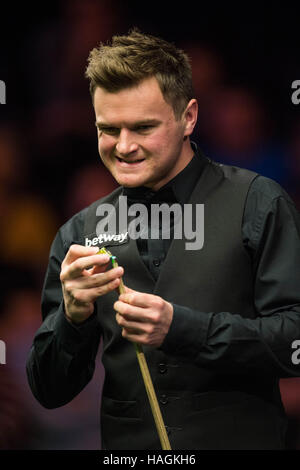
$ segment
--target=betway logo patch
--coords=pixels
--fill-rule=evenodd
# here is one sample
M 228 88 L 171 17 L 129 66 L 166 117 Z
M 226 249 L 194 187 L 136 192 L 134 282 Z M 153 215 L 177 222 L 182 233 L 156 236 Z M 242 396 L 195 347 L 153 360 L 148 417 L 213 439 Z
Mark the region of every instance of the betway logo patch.
M 124 232 L 126 233 L 116 234 L 99 234 L 99 236 L 92 239 L 89 239 L 87 236 L 85 239 L 85 246 L 87 247 L 96 246 L 101 243 L 108 242 L 116 242 L 123 243 L 127 237 L 128 236 L 128 232 Z

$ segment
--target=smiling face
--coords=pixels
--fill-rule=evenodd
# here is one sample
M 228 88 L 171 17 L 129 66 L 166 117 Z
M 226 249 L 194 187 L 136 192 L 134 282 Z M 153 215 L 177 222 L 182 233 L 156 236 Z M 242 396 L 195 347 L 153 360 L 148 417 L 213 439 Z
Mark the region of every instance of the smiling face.
M 189 162 L 194 154 L 188 138 L 183 139 L 192 133 L 197 117 L 197 103 L 194 99 L 189 102 L 185 111 L 180 119 L 176 120 L 172 106 L 165 101 L 156 79 L 152 77 L 144 80 L 134 87 L 124 89 L 113 93 L 97 87 L 94 96 L 94 105 L 98 135 L 98 145 L 99 153 L 104 164 L 119 184 L 128 187 L 146 186 L 156 191 L 180 172 Z

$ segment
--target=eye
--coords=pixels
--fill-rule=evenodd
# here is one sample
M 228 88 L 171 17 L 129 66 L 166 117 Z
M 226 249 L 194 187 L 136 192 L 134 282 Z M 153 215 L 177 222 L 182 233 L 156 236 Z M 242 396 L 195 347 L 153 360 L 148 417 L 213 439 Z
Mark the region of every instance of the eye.
M 117 135 L 119 134 L 119 130 L 118 128 L 110 127 L 106 127 L 104 128 L 98 128 L 98 129 L 101 134 L 103 133 L 109 135 Z
M 153 125 L 141 125 L 139 126 L 134 129 L 138 132 L 142 132 L 141 133 L 149 131 L 153 128 Z

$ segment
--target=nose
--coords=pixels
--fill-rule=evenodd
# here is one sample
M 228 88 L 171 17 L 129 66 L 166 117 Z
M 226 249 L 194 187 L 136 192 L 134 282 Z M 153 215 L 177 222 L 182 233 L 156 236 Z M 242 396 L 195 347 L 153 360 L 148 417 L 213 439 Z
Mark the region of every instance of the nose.
M 125 129 L 121 129 L 121 130 L 118 137 L 118 141 L 116 145 L 116 151 L 117 151 L 119 155 L 125 156 L 130 154 L 134 152 L 138 149 L 138 144 L 135 142 L 134 137 L 130 131 L 131 130 Z

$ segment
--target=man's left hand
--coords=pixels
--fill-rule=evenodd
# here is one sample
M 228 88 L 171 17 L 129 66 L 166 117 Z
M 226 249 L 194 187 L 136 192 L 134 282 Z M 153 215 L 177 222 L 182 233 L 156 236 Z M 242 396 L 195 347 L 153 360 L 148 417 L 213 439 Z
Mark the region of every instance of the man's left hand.
M 114 303 L 114 308 L 117 312 L 116 317 L 117 322 L 122 328 L 122 336 L 130 341 L 149 346 L 158 347 L 162 344 L 169 330 L 173 317 L 173 305 L 156 295 L 143 293 L 126 288 L 126 293 L 119 296 L 119 300 Z

